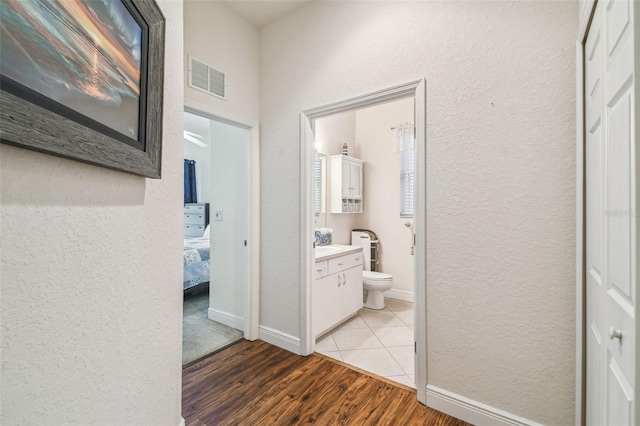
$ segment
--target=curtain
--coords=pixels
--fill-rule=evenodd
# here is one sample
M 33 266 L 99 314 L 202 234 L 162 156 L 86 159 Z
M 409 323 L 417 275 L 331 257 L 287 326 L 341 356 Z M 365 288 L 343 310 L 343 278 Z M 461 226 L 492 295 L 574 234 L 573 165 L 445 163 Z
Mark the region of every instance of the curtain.
M 395 131 L 395 152 L 413 151 L 414 147 L 414 127 L 413 123 L 409 122 L 405 122 L 396 126 L 394 129 Z
M 197 203 L 196 175 L 195 162 L 196 161 L 192 160 L 184 159 L 184 203 Z

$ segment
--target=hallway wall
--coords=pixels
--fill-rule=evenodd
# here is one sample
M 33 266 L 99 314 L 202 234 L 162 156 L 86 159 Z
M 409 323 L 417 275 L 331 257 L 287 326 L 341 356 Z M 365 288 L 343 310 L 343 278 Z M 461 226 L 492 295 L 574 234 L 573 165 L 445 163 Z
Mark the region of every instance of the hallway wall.
M 422 78 L 427 77 L 427 293 L 428 383 L 456 394 L 537 422 L 549 424 L 572 424 L 574 416 L 575 338 L 575 41 L 578 13 L 577 2 L 314 2 L 261 29 L 260 54 L 262 197 L 262 324 L 292 336 L 299 336 L 300 254 L 299 208 L 300 183 L 299 112 Z
M 181 417 L 182 251 L 183 146 L 182 141 L 183 80 L 182 61 L 183 10 L 181 1 L 159 0 L 159 4 L 166 19 L 162 160 L 162 179 L 151 179 L 2 144 L 0 148 L 0 204 L 1 295 L 0 306 L 2 349 L 0 423 L 4 425 L 179 425 Z

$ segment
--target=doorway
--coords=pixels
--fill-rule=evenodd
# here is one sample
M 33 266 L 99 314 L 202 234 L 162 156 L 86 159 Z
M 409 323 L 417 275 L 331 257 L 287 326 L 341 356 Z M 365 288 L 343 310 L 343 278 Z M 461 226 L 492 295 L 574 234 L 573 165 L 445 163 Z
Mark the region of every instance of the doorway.
M 315 239 L 315 202 L 314 198 L 315 140 L 313 125 L 314 120 L 347 111 L 355 110 L 405 98 L 413 98 L 415 107 L 415 142 L 414 207 L 413 228 L 415 245 L 414 250 L 413 292 L 414 296 L 414 328 L 415 382 L 419 401 L 426 404 L 426 280 L 426 142 L 426 83 L 423 79 L 344 101 L 305 111 L 301 113 L 301 213 L 301 283 L 301 343 L 300 354 L 307 355 L 315 351 L 315 334 L 313 329 L 312 280 L 312 271 L 315 264 L 315 252 L 313 243 Z M 357 205 L 357 198 L 352 204 Z
M 353 271 L 356 281 L 352 290 L 347 282 L 341 294 L 351 296 L 338 323 L 331 316 L 331 295 L 335 281 L 334 261 L 327 260 L 328 276 L 315 278 L 312 287 L 312 328 L 316 337 L 316 352 L 320 353 L 398 383 L 415 388 L 413 290 L 413 207 L 414 97 L 408 97 L 313 120 L 317 159 L 314 180 L 316 189 L 315 230 L 331 230 L 331 245 L 324 247 L 325 241 L 316 240 L 316 270 L 325 266 L 321 250 L 343 246 L 362 247 L 362 263 L 349 265 L 345 277 Z M 381 285 L 387 290 L 368 293 L 369 287 Z M 365 288 L 359 289 L 360 280 L 364 280 Z
M 184 115 L 185 186 L 184 295 L 183 330 L 183 366 L 244 338 L 254 340 L 257 334 L 256 289 L 258 271 L 256 270 L 258 245 L 256 228 L 255 187 L 255 129 L 251 126 L 231 121 L 197 110 L 186 108 Z

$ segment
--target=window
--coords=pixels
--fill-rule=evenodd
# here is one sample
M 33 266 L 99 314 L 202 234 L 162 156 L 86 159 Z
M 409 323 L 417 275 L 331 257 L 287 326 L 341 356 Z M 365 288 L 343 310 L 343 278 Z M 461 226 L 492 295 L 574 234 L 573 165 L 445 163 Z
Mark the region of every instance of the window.
M 414 207 L 414 151 L 408 149 L 400 152 L 400 217 L 413 217 Z
M 321 212 L 321 161 L 318 155 L 316 153 L 316 158 L 314 170 L 314 208 L 315 216 L 318 217 Z

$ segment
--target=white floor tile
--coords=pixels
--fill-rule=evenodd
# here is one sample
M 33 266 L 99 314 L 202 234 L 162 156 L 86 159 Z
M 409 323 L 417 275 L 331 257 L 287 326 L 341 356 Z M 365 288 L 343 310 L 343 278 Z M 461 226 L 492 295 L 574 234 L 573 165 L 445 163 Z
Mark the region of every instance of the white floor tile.
M 332 358 L 333 358 L 340 361 L 343 361 L 342 357 L 339 351 L 328 351 L 330 352 L 326 352 L 322 354 Z
M 410 375 L 414 375 L 414 369 L 415 371 L 414 362 L 414 349 L 413 345 L 409 346 L 391 347 L 387 349 L 402 368 L 405 374 Z
M 345 322 L 338 327 L 337 329 L 367 329 L 368 327 L 366 323 L 357 315 L 355 315 L 355 316 Z
M 387 299 L 385 308 L 381 310 L 376 310 L 364 308 L 359 311 L 357 316 L 352 318 L 316 342 L 316 351 L 325 355 L 398 382 L 415 388 L 413 340 L 414 342 L 413 303 Z
M 340 329 L 332 332 L 332 336 L 339 351 L 358 349 L 383 348 L 382 344 L 372 331 L 368 329 Z
M 414 314 L 412 310 L 410 311 L 398 311 L 393 313 L 405 324 L 408 325 L 414 325 Z
M 334 351 L 338 351 L 338 349 L 333 338 L 331 334 L 327 334 L 316 342 L 316 351 L 320 353 L 324 353 Z
M 414 332 L 407 326 L 401 326 L 397 327 L 385 327 L 381 328 L 371 327 L 371 329 L 385 347 L 410 346 L 414 344 Z
M 401 326 L 405 325 L 395 314 L 388 310 L 378 310 L 362 309 L 358 314 L 369 327 L 380 327 Z
M 409 311 L 413 311 L 413 304 L 414 303 L 401 301 L 393 299 L 385 299 L 385 305 L 390 311 L 395 312 Z
M 400 375 L 398 376 L 387 376 L 386 378 L 402 384 L 411 387 L 415 389 L 415 385 L 413 381 L 411 380 L 409 376 L 405 375 Z
M 343 361 L 350 364 L 365 370 L 382 376 L 393 376 L 405 374 L 400 365 L 396 362 L 389 352 L 384 348 L 379 348 L 377 349 L 370 349 L 356 350 L 340 351 Z

